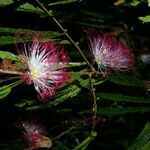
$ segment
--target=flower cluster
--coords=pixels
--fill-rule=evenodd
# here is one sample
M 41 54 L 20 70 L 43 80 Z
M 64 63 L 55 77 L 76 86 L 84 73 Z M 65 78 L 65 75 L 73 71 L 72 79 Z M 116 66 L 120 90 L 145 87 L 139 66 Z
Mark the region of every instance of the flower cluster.
M 39 42 L 38 40 L 34 40 L 31 44 L 25 45 L 22 54 L 27 67 L 27 71 L 22 77 L 27 84 L 34 84 L 35 89 L 38 93 L 38 98 L 43 101 L 47 100 L 54 95 L 57 90 L 67 81 L 70 79 L 70 74 L 67 66 L 69 61 L 69 59 L 66 53 L 65 52 L 63 47 L 57 44 L 52 41 L 44 42 Z M 118 41 L 115 37 L 108 33 L 101 32 L 97 31 L 94 29 L 87 29 L 86 32 L 90 41 L 90 47 L 92 51 L 94 57 L 94 61 L 97 63 L 99 71 L 101 71 L 101 73 L 108 73 L 108 71 L 113 70 L 117 72 L 118 71 L 128 71 L 133 68 L 134 56 L 130 48 L 129 48 L 122 43 Z
M 128 71 L 133 68 L 134 55 L 133 54 L 131 50 L 126 46 L 120 42 L 116 40 L 116 38 L 112 35 L 108 33 L 105 33 L 97 31 L 93 29 L 91 29 L 86 31 L 89 39 L 90 41 L 90 47 L 92 51 L 96 64 L 97 62 L 98 67 L 101 72 L 106 72 L 111 69 L 115 71 Z
M 47 134 L 45 128 L 42 128 L 44 127 L 40 125 L 35 122 L 31 121 L 26 121 L 22 122 L 22 125 L 24 129 L 23 136 L 25 140 L 28 145 L 28 148 L 26 149 L 31 150 L 38 148 L 50 148 L 52 147 L 52 143 L 51 139 L 47 137 Z
M 28 71 L 27 72 L 23 77 L 24 81 L 28 84 L 34 84 L 34 86 L 37 92 L 38 92 L 38 96 L 39 100 L 46 100 L 48 99 L 55 94 L 55 91 L 61 87 L 70 77 L 70 74 L 67 68 L 68 60 L 69 60 L 62 46 L 58 45 L 52 41 L 46 42 L 41 43 L 37 41 L 35 41 L 30 45 L 25 45 L 24 48 L 22 55 L 24 56 L 24 60 L 25 60 Z

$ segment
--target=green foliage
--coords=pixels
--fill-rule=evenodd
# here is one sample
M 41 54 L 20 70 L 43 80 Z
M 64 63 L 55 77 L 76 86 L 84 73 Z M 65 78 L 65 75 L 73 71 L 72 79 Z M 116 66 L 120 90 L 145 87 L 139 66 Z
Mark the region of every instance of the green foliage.
M 74 85 L 71 85 L 66 88 L 67 89 L 62 90 L 55 95 L 57 96 L 55 96 L 53 101 L 51 101 L 45 105 L 45 107 L 56 106 L 61 103 L 67 100 L 69 100 L 73 97 L 77 95 L 80 91 L 81 90 L 78 86 Z M 43 107 L 42 105 L 41 107 Z
M 52 37 L 50 38 L 55 37 L 61 36 L 60 35 L 61 33 L 54 31 L 40 31 L 29 29 L 18 28 L 16 29 L 14 28 L 0 27 L 0 33 L 7 34 L 5 33 L 10 34 L 16 34 L 17 35 L 18 34 L 22 35 L 22 33 L 25 37 L 27 33 L 28 37 L 29 36 L 33 34 L 41 36 L 39 35 L 47 35 L 48 37 L 48 35 Z M 15 39 L 15 36 L 16 35 L 11 35 L 14 36 Z
M 5 44 L 3 45 L 8 44 L 16 43 L 16 42 L 12 36 L 0 36 L 0 45 L 1 45 Z M 17 39 L 17 42 L 21 42 L 21 39 Z
M 55 41 L 60 44 L 69 44 L 71 43 L 67 40 L 63 40 L 59 39 L 59 37 L 61 34 L 61 33 L 54 31 L 39 31 L 28 29 L 24 29 L 20 28 L 18 29 L 8 28 L 0 27 L 0 33 L 5 34 L 9 34 L 11 35 L 7 35 L 3 36 L 5 35 L 0 36 L 0 45 L 11 44 L 23 42 L 28 42 L 33 41 L 33 39 L 37 36 L 39 41 L 43 41 L 41 42 L 48 41 L 50 39 L 54 40 Z M 24 39 L 20 38 L 23 36 L 24 36 Z M 15 35 L 16 33 L 16 37 Z
M 109 13 L 108 12 L 102 13 L 98 13 L 93 11 L 85 10 L 80 10 L 80 18 L 77 18 L 79 19 L 75 22 L 78 24 L 85 26 L 90 26 L 103 29 L 109 29 L 116 30 L 125 29 L 125 26 L 123 24 L 119 23 L 118 23 L 114 25 L 112 23 L 108 23 L 104 25 L 103 23 L 107 20 L 113 19 L 113 16 Z
M 101 116 L 112 117 L 124 115 L 129 114 L 140 112 L 142 113 L 145 112 L 150 112 L 150 108 L 148 107 L 141 107 L 143 106 L 139 107 L 135 106 L 136 107 L 119 107 L 119 106 L 115 108 L 110 107 L 100 108 L 97 110 L 97 114 Z M 84 110 L 86 111 L 79 112 L 79 114 L 84 115 L 91 114 L 92 112 L 92 110 Z
M 147 0 L 148 4 L 149 8 L 150 6 L 150 0 Z
M 59 149 L 64 150 L 69 150 L 63 143 L 57 140 L 54 142 L 54 148 L 52 149 L 57 150 Z
M 109 149 L 150 150 L 150 123 L 147 123 L 150 111 L 149 84 L 149 65 L 148 67 L 140 62 L 140 55 L 150 48 L 149 32 L 147 28 L 150 18 L 147 10 L 150 8 L 150 0 L 126 0 L 106 1 L 66 0 L 40 1 L 50 14 L 55 17 L 58 21 L 65 29 L 64 31 L 71 35 L 75 42 L 81 49 L 91 64 L 98 71 L 91 56 L 91 51 L 87 44 L 88 39 L 83 31 L 85 27 L 94 27 L 102 31 L 107 31 L 114 35 L 122 42 L 126 45 L 132 48 L 135 53 L 135 69 L 128 73 L 114 73 L 104 78 L 99 74 L 93 74 L 80 54 L 70 42 L 63 32 L 58 27 L 53 18 L 48 15 L 36 1 L 0 0 L 0 5 L 1 11 L 0 18 L 2 15 L 0 26 L 0 69 L 3 69 L 4 61 L 3 59 L 7 59 L 12 63 L 16 70 L 27 71 L 25 66 L 19 60 L 19 56 L 12 54 L 12 46 L 14 49 L 14 44 L 19 47 L 21 44 L 33 41 L 34 38 L 38 38 L 39 41 L 43 41 L 53 40 L 60 44 L 64 45 L 70 58 L 70 64 L 66 67 L 69 67 L 71 72 L 71 80 L 59 89 L 54 96 L 47 102 L 39 102 L 35 95 L 36 90 L 27 90 L 29 85 L 33 89 L 35 87 L 31 85 L 22 84 L 25 90 L 18 92 L 20 89 L 16 86 L 24 81 L 20 80 L 14 82 L 15 74 L 10 75 L 13 80 L 9 80 L 9 73 L 3 74 L 5 70 L 1 70 L 1 76 L 0 99 L 9 98 L 7 96 L 11 93 L 14 98 L 10 105 L 15 107 L 16 109 L 12 114 L 16 113 L 17 117 L 24 121 L 24 116 L 41 119 L 45 123 L 48 128 L 48 134 L 53 138 L 53 150 L 64 150 Z M 0 140 L 0 149 L 24 149 L 23 143 L 20 139 L 17 128 L 17 134 L 12 134 L 17 137 L 11 137 L 4 142 Z M 1 120 L 0 127 L 0 138 L 3 137 L 3 131 L 1 134 L 1 129 L 7 130 L 7 127 L 2 127 L 8 124 L 8 131 L 13 130 L 15 120 L 9 121 L 14 117 L 9 118 L 5 117 L 3 111 L 7 108 L 7 104 L 4 108 L 0 106 L 0 115 Z M 93 110 L 96 110 L 92 92 L 96 95 L 97 108 L 96 115 L 96 131 L 92 132 L 93 120 Z M 74 131 L 67 130 L 71 125 L 76 127 Z M 17 95 L 13 95 L 13 86 Z M 136 139 L 139 130 L 143 130 Z M 93 91 L 90 89 L 93 84 Z M 12 143 L 8 142 L 12 138 Z M 7 110 L 11 113 L 12 110 Z M 5 12 L 7 17 L 5 19 Z M 5 79 L 9 81 L 4 82 Z M 141 128 L 145 125 L 144 129 Z M 3 116 L 5 121 L 3 121 Z
M 30 106 L 31 105 L 35 103 L 33 100 L 22 100 L 22 101 L 14 105 L 21 108 L 22 107 Z
M 150 147 L 150 123 L 147 123 L 142 131 L 136 139 L 134 143 L 128 150 L 148 150 Z
M 44 13 L 42 9 L 38 7 L 36 7 L 30 4 L 30 3 L 26 3 L 22 5 L 20 5 L 17 9 L 18 11 L 22 11 L 35 13 L 39 14 L 43 14 Z
M 137 18 L 142 21 L 144 22 L 142 23 L 149 23 L 150 21 L 150 15 L 148 15 L 146 16 Z
M 7 51 L 0 51 L 0 58 L 4 59 L 17 60 L 16 56 L 13 54 Z
M 1 0 L 0 2 L 0 6 L 3 6 L 8 5 L 13 3 L 13 0 Z
M 85 140 L 76 147 L 72 150 L 86 150 L 88 145 L 89 145 L 89 144 L 94 138 L 97 134 L 95 131 L 94 133 L 91 134 L 93 135 L 88 136 Z
M 11 91 L 11 89 L 21 83 L 22 83 L 22 80 L 17 80 L 19 81 L 12 82 L 11 84 L 5 85 L 1 87 L 0 88 L 0 99 L 2 99 L 6 97 L 7 95 L 8 97 L 8 95 Z
M 11 91 L 11 88 L 7 85 L 3 85 L 5 86 L 0 87 L 0 99 L 2 99 L 6 97 Z
M 102 98 L 107 101 L 108 100 L 118 102 L 122 102 L 137 103 L 146 103 L 144 104 L 150 103 L 150 98 L 146 97 L 148 98 L 138 97 L 132 96 L 128 96 L 120 94 L 107 93 L 101 92 L 97 94 L 98 98 L 99 96 L 101 101 L 102 99 L 100 98 Z
M 140 0 L 132 0 L 132 2 L 130 2 L 131 7 L 132 6 L 136 6 L 140 4 L 141 3 Z
M 80 1 L 81 0 L 61 0 L 63 1 L 59 1 L 52 3 L 48 4 L 48 6 L 61 5 L 72 3 Z
M 70 100 L 70 99 L 78 94 L 81 90 L 82 89 L 75 85 L 70 85 L 68 86 L 67 87 L 67 88 L 58 92 L 57 93 L 54 97 L 54 100 L 42 105 L 37 105 L 34 100 L 24 100 L 16 104 L 17 107 L 26 107 L 27 110 L 32 110 L 43 109 L 51 107 L 54 107 L 66 101 L 66 100 Z
M 148 2 L 149 4 L 149 0 L 119 0 L 120 4 L 121 3 L 125 6 L 130 6 L 135 7 L 143 3 Z
M 114 76 L 110 76 L 108 79 L 108 81 L 109 81 L 116 84 L 121 85 L 135 87 L 141 87 L 145 85 L 145 83 L 141 80 L 139 79 L 135 76 L 129 75 L 122 75 L 118 76 L 116 75 L 112 75 Z
M 89 16 L 90 19 L 92 19 L 94 18 L 92 17 L 103 20 L 108 19 L 110 19 L 114 17 L 110 14 L 108 14 L 104 13 L 104 14 L 91 11 L 84 10 L 80 10 L 81 16 L 82 14 L 85 15 Z M 91 17 L 92 18 L 90 18 L 90 17 Z
M 149 150 L 150 146 L 150 140 L 148 143 L 147 141 L 147 145 L 146 143 L 142 148 L 142 150 Z

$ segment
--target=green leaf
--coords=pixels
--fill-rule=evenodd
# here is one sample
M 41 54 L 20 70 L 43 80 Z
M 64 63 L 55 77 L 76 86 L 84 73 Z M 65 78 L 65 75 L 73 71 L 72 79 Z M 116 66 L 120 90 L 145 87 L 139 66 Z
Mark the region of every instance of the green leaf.
M 13 36 L 0 36 L 0 45 L 9 44 L 16 43 L 16 41 L 15 41 Z M 21 38 L 20 40 L 18 39 L 17 39 L 18 42 L 21 42 Z
M 130 149 L 127 150 L 147 150 L 145 149 L 150 150 L 146 148 L 149 146 L 150 146 L 150 141 L 149 143 L 150 137 L 150 123 L 147 123 L 142 131 L 137 138 L 132 146 L 128 148 Z
M 0 27 L 0 33 L 15 33 L 17 29 L 9 28 Z
M 11 91 L 11 89 L 21 83 L 22 83 L 22 80 L 17 80 L 19 81 L 16 81 L 10 84 L 2 86 L 1 88 L 0 86 L 0 99 L 2 99 L 6 97 Z
M 147 0 L 148 4 L 148 7 L 150 7 L 150 0 Z
M 0 51 L 0 58 L 4 59 L 17 60 L 16 56 L 13 54 L 7 51 Z
M 72 75 L 72 82 L 76 80 L 78 81 L 81 86 L 85 88 L 89 88 L 89 79 L 83 79 L 80 74 L 81 73 L 73 72 L 72 73 L 71 77 Z M 99 80 L 93 79 L 92 78 L 92 82 L 94 86 L 96 86 L 102 84 L 104 81 L 105 83 L 105 80 L 101 80 L 97 79 Z M 70 64 L 70 66 L 71 66 L 71 65 Z
M 107 93 L 101 92 L 96 94 L 97 96 L 102 98 L 106 100 L 109 100 L 119 102 L 124 102 L 139 103 L 150 103 L 150 98 L 137 97 L 122 95 L 123 94 L 119 94 Z
M 148 143 L 143 146 L 141 150 L 150 150 L 150 140 Z
M 142 23 L 149 23 L 150 21 L 150 15 L 148 15 L 146 16 L 137 18 L 142 21 L 144 22 Z
M 53 3 L 48 4 L 48 6 L 61 5 L 72 3 L 81 1 L 79 0 L 60 0 L 62 1 L 58 1 Z
M 11 44 L 23 42 L 27 42 L 33 41 L 33 38 L 35 37 L 26 38 L 25 41 L 22 40 L 24 39 L 18 38 L 15 37 L 15 38 L 12 36 L 0 36 L 0 45 Z M 49 37 L 42 37 L 38 39 L 39 41 L 44 42 L 49 41 L 51 37 L 51 39 L 55 36 L 53 35 L 49 35 Z M 57 42 L 57 39 L 56 40 Z
M 0 0 L 0 6 L 2 6 L 9 5 L 13 3 L 13 0 Z
M 78 22 L 78 20 L 74 22 L 83 26 L 88 26 L 102 29 L 106 29 L 117 30 L 121 30 L 125 28 L 125 26 L 120 23 L 119 25 L 119 23 L 114 25 L 115 24 L 108 24 L 106 25 L 102 23 L 98 22 L 97 22 L 96 18 L 94 22 L 93 21 L 91 22 L 87 21 L 87 18 L 85 21 L 85 17 L 84 20 L 83 18 L 81 22 L 80 19 Z
M 79 73 L 72 72 L 72 80 L 74 81 L 75 80 L 79 81 L 79 82 L 82 87 L 88 87 L 89 85 L 89 79 L 83 79 L 80 77 L 81 76 L 77 74 Z
M 26 106 L 26 110 L 32 110 L 43 109 L 48 108 L 53 106 L 54 107 L 67 100 L 69 100 L 73 97 L 77 95 L 81 90 L 82 89 L 75 85 L 71 85 L 67 87 L 66 88 L 66 89 L 60 91 L 54 96 L 54 100 L 42 105 L 37 105 L 34 101 L 34 100 L 30 102 L 31 106 L 27 106 L 29 105 L 24 103 L 27 101 L 24 101 L 20 103 L 16 104 L 16 106 L 24 106 L 22 107 Z M 27 102 L 28 104 L 28 101 Z
M 14 105 L 21 108 L 22 107 L 29 106 L 35 103 L 34 102 L 33 100 L 23 100 L 19 103 L 18 103 Z
M 2 99 L 6 97 L 11 91 L 11 88 L 7 85 L 0 87 L 0 99 Z
M 72 150 L 86 150 L 87 148 L 87 147 L 97 134 L 96 132 L 93 132 L 93 134 L 89 136 L 81 143 L 76 147 Z
M 43 11 L 43 10 L 38 7 L 36 7 L 28 3 L 26 3 L 22 5 L 17 8 L 17 10 L 21 11 L 30 12 L 41 14 L 45 13 Z
M 30 33 L 36 33 L 34 34 L 38 33 L 42 35 L 45 34 L 50 36 L 48 37 L 55 37 L 60 36 L 61 33 L 54 31 L 39 31 L 28 29 L 18 28 L 16 29 L 12 28 L 0 27 L 0 33 L 11 33 L 9 34 L 17 33 L 17 32 L 21 34 L 25 33 L 23 34 Z
M 66 113 L 71 113 L 72 111 L 72 109 L 68 108 L 60 108 L 56 110 L 58 111 L 57 112 L 61 114 Z
M 0 37 L 0 45 L 11 44 L 23 42 L 33 41 L 34 37 L 35 34 L 35 36 L 39 34 L 38 40 L 42 42 L 49 41 L 51 39 L 52 39 L 57 42 L 57 40 L 59 44 L 69 44 L 71 43 L 67 40 L 63 40 L 59 39 L 59 37 L 61 34 L 61 33 L 53 31 L 39 31 L 27 29 L 23 29 L 19 28 L 21 29 L 6 28 L 0 27 L 0 33 L 8 34 L 12 34 L 11 35 L 3 36 L 5 35 L 1 36 Z M 16 38 L 14 35 L 14 33 L 17 33 L 17 31 L 19 36 L 20 33 L 20 38 L 18 35 Z M 23 35 L 24 37 L 24 39 L 21 38 Z M 28 35 L 32 34 L 31 35 L 31 36 Z
M 143 112 L 141 113 L 146 112 L 150 112 L 150 107 L 133 107 L 121 108 L 117 107 L 119 108 L 108 108 L 98 109 L 98 115 L 111 116 L 109 117 L 124 115 L 130 113 Z
M 65 87 L 67 88 L 63 90 L 59 92 L 58 92 L 54 98 L 54 101 L 52 101 L 47 105 L 51 106 L 51 105 L 55 106 L 65 101 L 66 100 L 75 96 L 81 91 L 81 88 L 77 87 L 79 86 L 73 85 L 68 86 L 70 87 Z
M 64 45 L 67 44 L 69 44 L 71 43 L 67 40 L 63 40 L 57 43 Z
M 140 0 L 132 0 L 132 2 L 130 2 L 131 7 L 132 6 L 136 6 L 140 4 L 141 3 Z
M 114 17 L 110 14 L 102 13 L 98 13 L 93 11 L 81 10 L 80 9 L 80 13 L 83 15 L 87 15 L 88 16 L 97 18 L 102 19 L 110 19 Z
M 118 107 L 114 108 L 110 107 L 105 107 L 107 108 L 99 108 L 97 111 L 97 115 L 104 116 L 112 117 L 117 116 L 124 115 L 130 113 L 132 113 L 143 112 L 141 113 L 146 112 L 150 112 L 150 107 L 121 107 L 123 108 Z M 91 114 L 92 112 L 92 110 L 86 110 L 78 113 L 82 115 L 87 114 Z
M 116 84 L 128 86 L 135 87 L 143 87 L 145 85 L 143 81 L 134 76 L 127 75 L 123 75 L 119 76 L 115 75 L 110 77 L 109 76 L 108 81 L 110 81 Z
M 0 33 L 7 33 L 12 34 L 17 33 L 17 32 L 22 34 L 23 33 L 27 33 L 32 32 L 33 33 L 37 31 L 28 29 L 16 28 L 18 29 L 13 28 L 1 27 L 0 28 Z M 45 32 L 47 31 L 42 31 Z M 40 32 L 40 31 L 39 30 L 39 32 Z

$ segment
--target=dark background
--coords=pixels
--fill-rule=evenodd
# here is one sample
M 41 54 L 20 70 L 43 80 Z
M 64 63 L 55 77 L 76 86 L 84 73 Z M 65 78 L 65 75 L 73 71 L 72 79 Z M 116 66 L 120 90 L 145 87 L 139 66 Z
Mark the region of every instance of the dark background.
M 112 32 L 121 40 L 125 41 L 133 50 L 136 57 L 135 68 L 136 71 L 130 74 L 137 76 L 140 80 L 147 81 L 149 80 L 149 63 L 142 62 L 139 57 L 143 54 L 149 54 L 149 36 L 150 32 L 149 27 L 149 23 L 143 23 L 137 18 L 149 14 L 150 10 L 146 1 L 142 2 L 136 6 L 132 6 L 128 1 L 118 6 L 114 6 L 115 1 L 103 0 L 83 0 L 62 5 L 57 5 L 49 6 L 47 5 L 53 1 L 43 1 L 43 3 L 48 10 L 53 10 L 54 15 L 68 32 L 75 41 L 78 42 L 86 56 L 90 59 L 86 35 L 82 29 L 88 26 L 97 28 L 103 31 Z M 36 94 L 33 87 L 28 87 L 23 84 L 14 88 L 7 98 L 0 100 L 0 150 L 11 150 L 24 149 L 25 145 L 22 136 L 22 130 L 20 122 L 24 120 L 36 120 L 42 124 L 47 128 L 50 137 L 54 137 L 68 128 L 73 125 L 78 126 L 77 130 L 70 134 L 59 139 L 63 145 L 71 149 L 77 145 L 74 140 L 76 136 L 80 142 L 84 140 L 91 129 L 92 123 L 90 120 L 91 114 L 84 116 L 79 115 L 78 112 L 88 109 L 92 107 L 91 93 L 85 87 L 76 97 L 70 98 L 71 100 L 66 101 L 55 107 L 36 110 L 26 110 L 26 107 L 20 108 L 15 105 L 24 99 L 36 99 Z M 98 135 L 89 145 L 87 149 L 91 150 L 95 150 L 99 149 L 104 150 L 121 150 L 128 149 L 142 130 L 149 119 L 149 114 L 144 112 L 135 113 L 115 116 L 111 117 L 106 115 L 98 115 L 98 122 L 95 130 Z M 14 0 L 14 3 L 0 7 L 0 26 L 3 27 L 16 29 L 16 33 L 0 33 L 1 36 L 10 35 L 14 37 L 20 28 L 26 29 L 30 29 L 38 31 L 53 31 L 62 32 L 49 16 L 43 13 L 42 15 L 35 12 L 23 11 L 15 10 L 21 5 L 27 2 L 38 8 L 39 6 L 34 0 Z M 106 81 L 95 89 L 97 91 L 126 94 L 124 95 L 139 96 L 149 98 L 149 94 L 145 87 L 131 87 L 115 84 L 109 81 Z M 150 105 L 145 104 L 123 103 L 113 103 L 110 101 L 98 101 L 98 107 L 113 106 L 118 106 L 122 107 L 131 106 L 131 107 L 138 106 L 148 107 Z M 83 60 L 80 55 L 71 44 L 66 44 L 65 47 L 69 56 L 70 56 L 71 61 L 81 61 Z M 13 44 L 1 44 L 0 49 L 15 53 L 16 44 L 12 43 Z M 54 142 L 53 149 L 63 150 L 63 146 L 59 146 Z M 35 100 L 36 105 L 42 105 L 42 103 Z M 64 36 L 61 36 L 60 39 L 68 39 Z M 82 69 L 82 68 L 75 68 L 74 71 Z M 75 84 L 79 84 L 77 81 Z

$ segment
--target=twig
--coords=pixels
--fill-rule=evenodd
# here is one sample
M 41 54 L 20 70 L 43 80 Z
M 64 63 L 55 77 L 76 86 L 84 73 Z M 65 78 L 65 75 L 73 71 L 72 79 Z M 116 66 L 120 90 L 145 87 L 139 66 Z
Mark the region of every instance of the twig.
M 54 138 L 52 139 L 54 140 L 58 139 L 65 135 L 66 134 L 67 134 L 72 130 L 76 128 L 77 127 L 73 126 L 68 129 L 64 131 Z
M 24 73 L 16 71 L 4 70 L 0 69 L 0 73 L 7 74 L 22 75 L 24 75 Z
M 9 77 L 2 80 L 0 80 L 0 83 L 6 82 L 11 80 L 20 79 L 22 77 L 19 76 L 17 77 Z
M 36 0 L 36 1 L 41 7 L 53 20 L 64 33 L 70 41 L 76 48 L 80 53 L 88 65 L 92 70 L 93 72 L 95 70 L 91 64 L 89 62 L 85 56 L 80 48 L 74 41 L 71 37 L 66 31 L 56 18 L 45 8 L 41 2 L 38 1 L 40 0 Z
M 97 99 L 95 94 L 95 90 L 93 85 L 91 76 L 92 76 L 90 73 L 89 77 L 90 85 L 90 89 L 92 93 L 93 97 L 93 122 L 92 127 L 91 134 L 94 132 L 96 124 L 96 120 L 97 110 Z
M 23 82 L 23 80 L 21 79 L 17 81 L 10 84 L 9 85 L 10 88 L 12 88 Z

